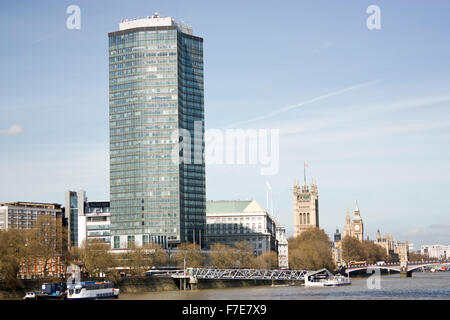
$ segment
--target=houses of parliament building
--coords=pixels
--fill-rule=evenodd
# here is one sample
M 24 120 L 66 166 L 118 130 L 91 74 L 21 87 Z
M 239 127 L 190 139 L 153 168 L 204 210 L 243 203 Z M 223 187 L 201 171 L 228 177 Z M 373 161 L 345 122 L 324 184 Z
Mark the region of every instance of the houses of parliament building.
M 319 227 L 319 217 L 318 194 L 318 190 L 317 185 L 313 180 L 310 186 L 307 185 L 305 177 L 303 186 L 301 186 L 296 182 L 294 182 L 293 193 L 293 204 L 294 226 L 294 237 L 298 236 L 303 232 L 307 230 L 312 227 Z

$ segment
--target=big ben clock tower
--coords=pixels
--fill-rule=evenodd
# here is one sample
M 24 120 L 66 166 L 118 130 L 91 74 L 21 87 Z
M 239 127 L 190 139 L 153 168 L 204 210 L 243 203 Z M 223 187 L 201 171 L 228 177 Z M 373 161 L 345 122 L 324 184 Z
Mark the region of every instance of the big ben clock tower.
M 363 223 L 362 219 L 360 215 L 360 212 L 357 201 L 356 203 L 353 220 L 352 221 L 352 235 L 360 241 L 364 240 L 363 239 L 364 233 Z

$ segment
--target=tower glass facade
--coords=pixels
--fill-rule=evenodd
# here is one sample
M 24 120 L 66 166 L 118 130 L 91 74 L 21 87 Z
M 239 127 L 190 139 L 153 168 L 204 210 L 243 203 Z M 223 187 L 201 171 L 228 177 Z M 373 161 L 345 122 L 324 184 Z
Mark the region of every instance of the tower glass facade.
M 204 244 L 206 217 L 205 167 L 203 159 L 204 147 L 203 46 L 203 39 L 190 34 L 170 18 L 153 17 L 137 20 L 138 24 L 122 28 L 118 31 L 109 33 L 110 132 L 110 175 L 111 231 L 113 248 L 127 248 L 130 241 L 138 245 L 152 241 L 166 246 L 186 241 L 199 243 L 201 235 Z M 184 136 L 188 131 L 190 138 Z

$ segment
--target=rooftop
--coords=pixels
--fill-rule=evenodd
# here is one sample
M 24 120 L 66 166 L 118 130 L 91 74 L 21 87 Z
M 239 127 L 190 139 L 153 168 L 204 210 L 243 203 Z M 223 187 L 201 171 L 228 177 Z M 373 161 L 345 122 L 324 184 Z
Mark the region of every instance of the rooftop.
M 0 203 L 0 206 L 6 206 L 25 207 L 33 208 L 52 209 L 61 209 L 61 204 L 51 203 L 46 203 L 26 202 L 22 202 L 18 201 L 20 202 L 10 202 Z
M 154 27 L 173 26 L 177 26 L 183 33 L 192 34 L 192 27 L 177 22 L 171 17 L 161 17 L 158 13 L 154 13 L 152 16 L 148 16 L 144 18 L 130 19 L 123 19 L 119 25 L 119 31 L 136 28 L 147 27 Z
M 229 200 L 211 201 L 212 200 L 206 202 L 206 213 L 234 213 L 243 212 L 247 213 L 256 212 L 266 212 L 255 200 L 246 200 L 242 201 L 238 200 Z

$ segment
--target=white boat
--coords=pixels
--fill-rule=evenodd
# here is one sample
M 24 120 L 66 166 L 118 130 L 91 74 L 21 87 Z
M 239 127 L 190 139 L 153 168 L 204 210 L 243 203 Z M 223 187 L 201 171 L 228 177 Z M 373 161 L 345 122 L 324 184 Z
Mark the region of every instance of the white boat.
M 118 298 L 119 294 L 119 289 L 114 288 L 114 284 L 109 281 L 98 282 L 92 281 L 90 282 L 82 282 L 74 284 L 69 284 L 67 291 L 67 300 L 92 299 L 105 299 Z
M 351 285 L 351 282 L 349 278 L 341 275 L 340 275 L 329 278 L 324 281 L 324 286 L 336 286 Z
M 34 292 L 26 292 L 25 296 L 22 298 L 25 300 L 35 300 L 36 298 L 36 293 Z
M 307 273 L 305 276 L 305 286 L 312 287 L 324 287 L 337 286 L 350 285 L 351 283 L 350 278 L 340 275 L 334 275 L 326 269 L 322 269 L 314 272 Z M 325 275 L 320 275 L 321 273 L 325 273 Z

